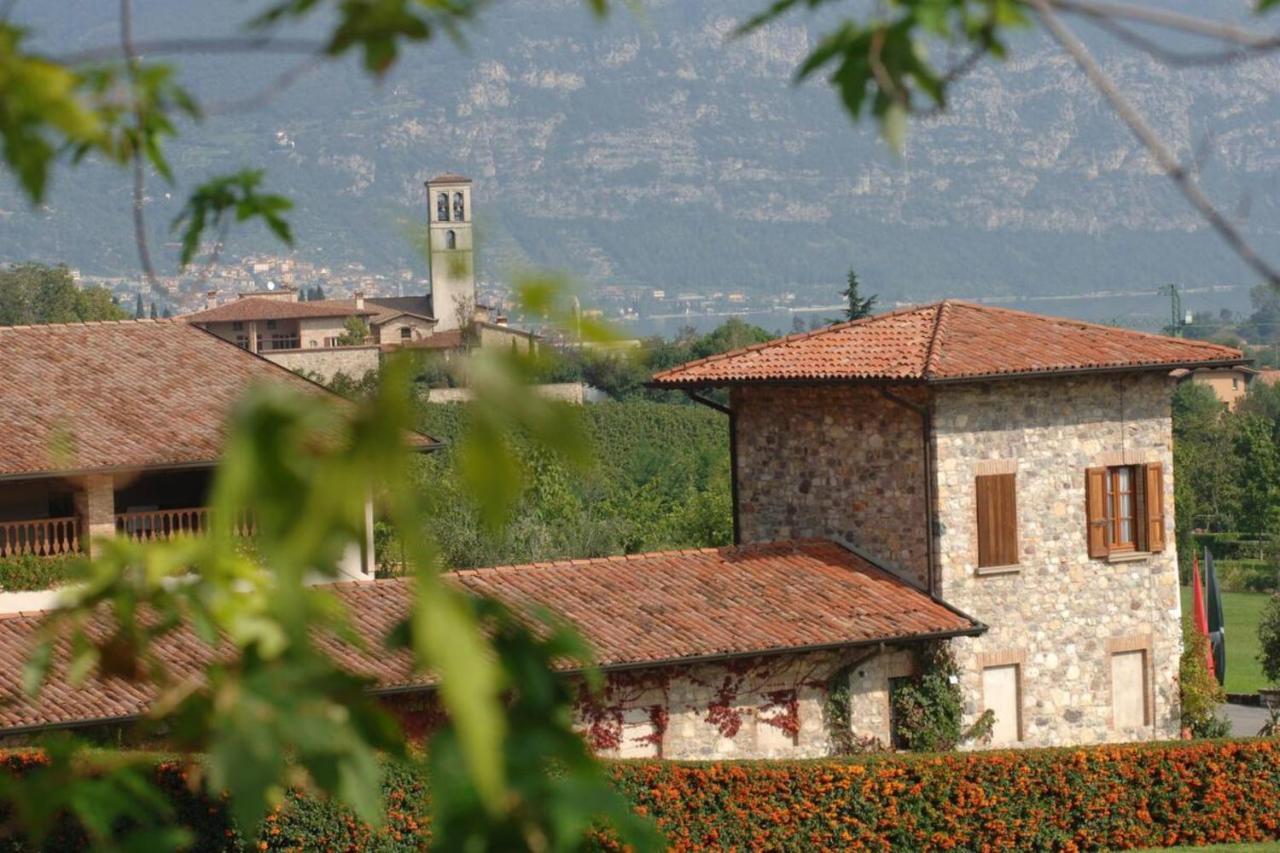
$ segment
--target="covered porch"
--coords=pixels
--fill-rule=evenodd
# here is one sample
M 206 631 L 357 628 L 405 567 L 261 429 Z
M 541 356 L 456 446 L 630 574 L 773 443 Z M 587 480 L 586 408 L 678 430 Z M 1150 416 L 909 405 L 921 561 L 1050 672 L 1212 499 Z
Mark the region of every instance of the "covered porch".
M 122 535 L 141 541 L 166 540 L 178 535 L 202 533 L 209 529 L 210 517 L 207 501 L 212 472 L 209 466 L 139 472 L 118 472 L 77 476 L 38 478 L 0 483 L 0 558 L 23 556 L 53 557 L 92 551 L 94 538 Z M 233 531 L 238 535 L 253 535 L 253 525 L 249 518 L 233 520 Z
M 53 558 L 77 554 L 96 555 L 102 539 L 123 535 L 137 541 L 166 541 L 178 536 L 203 534 L 219 523 L 208 504 L 214 469 L 211 464 L 189 467 L 34 478 L 0 480 L 0 560 L 22 557 Z M 372 500 L 365 505 L 365 531 L 360 540 L 352 543 L 340 561 L 339 573 L 346 578 L 363 579 L 374 575 Z M 252 537 L 256 532 L 254 519 L 247 515 L 227 521 L 235 536 Z

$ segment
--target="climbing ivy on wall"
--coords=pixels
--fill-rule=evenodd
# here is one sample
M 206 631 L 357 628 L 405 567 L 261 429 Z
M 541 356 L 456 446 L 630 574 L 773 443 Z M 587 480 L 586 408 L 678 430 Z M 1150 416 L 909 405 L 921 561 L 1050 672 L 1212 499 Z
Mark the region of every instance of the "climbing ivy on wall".
M 894 692 L 892 699 L 898 734 L 906 748 L 916 752 L 940 752 L 953 750 L 960 744 L 971 741 L 983 742 L 989 740 L 994 722 L 994 713 L 988 709 L 969 727 L 963 725 L 964 698 L 959 683 L 959 669 L 949 643 L 937 642 L 920 646 L 916 652 L 918 673 Z

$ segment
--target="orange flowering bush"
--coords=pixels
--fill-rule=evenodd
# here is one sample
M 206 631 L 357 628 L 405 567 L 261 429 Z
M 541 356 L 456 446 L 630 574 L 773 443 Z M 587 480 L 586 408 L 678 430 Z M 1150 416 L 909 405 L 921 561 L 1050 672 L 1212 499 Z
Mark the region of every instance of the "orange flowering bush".
M 669 763 L 656 761 L 619 761 L 608 764 L 612 781 L 640 813 L 655 819 L 673 850 L 739 849 L 1010 850 L 1018 849 L 1095 850 L 1280 840 L 1280 740 L 1256 739 L 922 755 L 890 755 L 784 762 Z M 155 778 L 173 806 L 173 819 L 193 832 L 196 851 L 279 850 L 403 851 L 426 849 L 430 842 L 428 789 L 420 775 L 389 765 L 384 790 L 388 817 L 381 826 L 370 826 L 330 801 L 295 792 L 264 822 L 258 839 L 241 838 L 222 803 L 208 801 L 190 782 L 188 765 L 158 760 Z M 10 752 L 0 762 L 5 771 L 18 776 L 43 762 L 38 752 Z M 50 849 L 75 849 L 76 829 L 68 824 L 49 840 Z M 621 849 L 606 833 L 598 833 L 589 845 L 599 850 Z M 19 841 L 0 840 L 0 850 L 31 849 Z
M 1090 748 L 879 756 L 844 760 L 694 764 L 618 762 L 611 767 L 614 782 L 639 810 L 655 819 L 673 849 L 871 849 L 880 850 L 1119 849 L 1280 839 L 1280 741 L 1254 740 L 1106 746 Z M 596 839 L 600 847 L 613 848 L 606 836 Z

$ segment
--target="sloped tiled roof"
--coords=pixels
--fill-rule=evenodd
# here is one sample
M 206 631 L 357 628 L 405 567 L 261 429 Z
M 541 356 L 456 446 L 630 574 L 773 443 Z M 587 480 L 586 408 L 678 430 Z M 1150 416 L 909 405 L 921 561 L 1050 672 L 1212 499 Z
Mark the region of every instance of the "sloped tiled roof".
M 847 645 L 977 629 L 977 623 L 835 543 L 822 540 L 796 541 L 460 571 L 453 576 L 468 589 L 503 600 L 516 607 L 543 606 L 575 624 L 595 648 L 603 665 L 620 666 L 823 646 Z
M 183 315 L 178 319 L 195 323 L 341 317 L 374 315 L 377 311 L 369 308 L 357 309 L 353 300 L 337 300 L 295 301 L 277 298 L 248 296 L 208 309 Z
M 460 571 L 445 577 L 470 592 L 497 597 L 518 610 L 541 605 L 576 625 L 606 668 L 672 664 L 697 660 L 917 639 L 923 636 L 978 634 L 985 627 L 831 542 L 801 541 Z M 26 614 L 0 619 L 0 699 L 0 730 L 131 717 L 143 714 L 154 697 L 149 687 L 119 679 L 91 679 L 76 689 L 64 679 L 68 648 L 60 649 L 54 676 L 36 701 L 20 695 L 22 665 L 43 615 Z M 320 640 L 348 670 L 374 679 L 381 690 L 430 685 L 430 678 L 413 673 L 407 652 L 386 653 L 381 639 L 407 614 L 412 593 L 411 581 L 399 579 L 334 585 L 332 589 L 348 608 L 368 650 L 360 652 L 330 636 Z M 173 675 L 197 674 L 218 655 L 185 628 L 158 641 L 157 652 Z
M 441 173 L 429 179 L 428 183 L 432 184 L 443 183 L 472 183 L 471 179 L 460 174 L 456 173 Z
M 432 312 L 432 305 L 430 295 L 403 297 L 383 297 L 366 299 L 366 305 L 376 313 L 369 321 L 374 324 L 380 324 L 403 314 L 438 322 Z
M 1113 369 L 1171 369 L 1175 367 L 1239 363 L 1244 357 L 1237 349 L 1201 341 L 1173 338 L 1084 322 L 959 301 L 947 300 L 852 321 L 693 361 L 654 375 L 654 386 L 687 387 L 748 382 L 846 380 L 928 382 L 1039 375 Z
M 184 321 L 138 321 L 0 328 L 0 477 L 34 476 L 48 473 L 213 463 L 220 458 L 228 415 L 247 387 L 259 382 L 285 383 L 304 392 L 329 396 L 332 392 Z M 421 447 L 436 443 L 429 437 L 417 435 L 410 440 Z

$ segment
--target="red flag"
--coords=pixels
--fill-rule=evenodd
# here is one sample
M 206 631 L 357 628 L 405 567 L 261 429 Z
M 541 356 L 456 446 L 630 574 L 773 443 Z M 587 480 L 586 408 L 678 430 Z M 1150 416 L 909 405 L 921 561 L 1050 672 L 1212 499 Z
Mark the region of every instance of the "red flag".
M 1201 582 L 1198 555 L 1193 553 L 1193 618 L 1197 633 L 1206 638 L 1206 662 L 1208 671 L 1211 677 L 1216 677 L 1213 656 L 1208 641 L 1208 623 L 1207 612 Z

